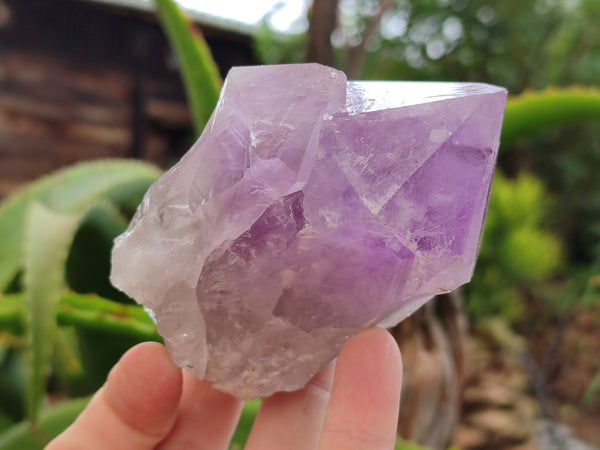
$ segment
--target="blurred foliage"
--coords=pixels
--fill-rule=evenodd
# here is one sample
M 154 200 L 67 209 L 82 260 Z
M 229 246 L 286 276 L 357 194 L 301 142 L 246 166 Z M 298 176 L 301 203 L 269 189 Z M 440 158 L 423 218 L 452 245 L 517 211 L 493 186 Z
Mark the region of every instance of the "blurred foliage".
M 506 108 L 505 119 L 503 124 L 501 144 L 503 151 L 510 152 L 517 142 L 527 136 L 536 135 L 560 126 L 570 125 L 593 120 L 600 120 L 600 90 L 596 88 L 571 87 L 562 89 L 552 88 L 536 91 L 527 91 L 520 95 L 509 98 Z
M 512 1 L 468 0 L 398 0 L 388 1 L 366 0 L 340 0 L 338 27 L 332 33 L 332 42 L 337 51 L 336 66 L 363 79 L 454 80 L 491 82 L 507 87 L 511 93 L 518 93 L 526 89 L 540 89 L 550 85 L 595 84 L 600 77 L 600 29 L 596 26 L 600 21 L 600 3 L 596 0 L 528 0 Z M 266 22 L 256 42 L 258 55 L 264 63 L 303 62 L 306 54 L 306 39 L 297 34 L 286 39 L 270 31 Z M 365 57 L 358 70 L 346 66 L 349 53 L 358 46 L 364 46 Z M 373 20 L 377 20 L 377 31 L 365 37 L 365 32 Z
M 51 409 L 43 412 L 40 416 L 37 425 L 33 425 L 30 421 L 24 421 L 14 426 L 8 431 L 0 435 L 0 449 L 5 450 L 42 450 L 44 447 L 44 443 L 55 437 L 71 424 L 85 407 L 89 400 L 88 396 L 63 402 Z
M 508 173 L 513 175 L 523 171 L 536 174 L 546 185 L 556 200 L 550 223 L 560 234 L 567 244 L 568 259 L 575 265 L 600 263 L 600 179 L 597 175 L 597 169 L 600 165 L 600 127 L 580 125 L 548 130 L 543 133 L 520 142 L 511 149 L 499 154 L 499 165 Z
M 596 87 L 571 87 L 562 89 L 551 88 L 540 91 L 526 91 L 518 96 L 511 96 L 507 105 L 502 135 L 502 144 L 499 156 L 499 166 L 504 172 L 515 176 L 522 172 L 534 174 L 544 183 L 555 200 L 553 207 L 548 216 L 548 225 L 555 230 L 564 242 L 566 251 L 565 277 L 572 278 L 574 268 L 582 267 L 587 272 L 590 266 L 600 262 L 600 178 L 596 174 L 600 161 L 600 90 Z
M 281 36 L 274 33 L 268 26 L 266 22 L 263 22 L 254 38 L 255 48 L 255 52 L 258 60 L 267 64 L 284 64 L 304 61 L 308 37 L 305 33 L 286 36 Z
M 600 19 L 600 4 L 595 0 L 566 1 L 548 0 L 530 0 L 495 2 L 487 0 L 428 0 L 418 1 L 398 0 L 382 17 L 379 37 L 368 45 L 371 50 L 361 75 L 368 78 L 379 77 L 407 79 L 447 79 L 485 81 L 506 86 L 513 94 L 526 89 L 540 89 L 550 84 L 563 85 L 595 83 L 600 72 L 599 60 L 588 56 L 600 53 L 600 36 L 595 25 Z M 364 20 L 351 14 L 355 19 L 348 40 L 364 26 Z M 372 1 L 350 0 L 348 4 L 372 4 Z
M 515 180 L 509 180 L 497 172 L 493 180 L 483 238 L 473 279 L 465 288 L 467 310 L 475 319 L 499 313 L 513 321 L 523 313 L 523 299 L 520 292 L 555 275 L 563 262 L 561 242 L 558 238 L 547 231 L 544 226 L 551 204 L 543 184 L 537 179 L 529 175 L 521 175 Z

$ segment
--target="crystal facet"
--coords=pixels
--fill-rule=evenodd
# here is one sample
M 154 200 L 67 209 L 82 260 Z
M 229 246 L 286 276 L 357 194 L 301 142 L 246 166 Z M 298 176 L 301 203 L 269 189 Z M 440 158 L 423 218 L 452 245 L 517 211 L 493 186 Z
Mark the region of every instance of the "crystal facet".
M 111 277 L 114 284 L 153 312 L 173 361 L 222 390 L 245 399 L 301 388 L 310 377 L 335 357 L 344 341 L 366 327 L 395 325 L 435 294 L 450 291 L 471 279 L 498 145 L 506 92 L 503 88 L 473 83 L 347 82 L 343 72 L 315 64 L 233 68 L 229 73 L 218 104 L 202 136 L 182 160 L 151 186 L 129 227 L 115 242 Z

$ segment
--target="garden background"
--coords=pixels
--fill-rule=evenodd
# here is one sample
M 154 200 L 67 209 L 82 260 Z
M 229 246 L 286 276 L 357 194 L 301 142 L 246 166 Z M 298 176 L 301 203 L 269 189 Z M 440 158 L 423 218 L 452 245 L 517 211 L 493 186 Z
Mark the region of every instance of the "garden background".
M 268 14 L 259 26 L 250 28 L 198 14 L 192 15 L 202 33 L 190 33 L 188 24 L 171 1 L 157 0 L 158 17 L 148 1 L 2 0 L 0 4 L 0 193 L 5 197 L 0 207 L 0 337 L 0 448 L 35 448 L 70 422 L 122 352 L 139 340 L 160 339 L 146 314 L 108 284 L 109 255 L 112 239 L 124 229 L 144 191 L 162 170 L 174 162 L 191 145 L 213 108 L 222 78 L 232 65 L 316 61 L 343 69 L 352 79 L 483 81 L 507 87 L 510 93 L 483 241 L 473 281 L 458 292 L 441 296 L 392 331 L 404 353 L 406 373 L 399 433 L 402 438 L 433 448 L 489 449 L 572 448 L 578 440 L 600 447 L 600 145 L 600 3 L 595 0 L 528 0 L 496 2 L 480 0 L 314 0 L 292 35 L 275 30 Z M 249 403 L 233 445 L 240 445 L 257 403 Z

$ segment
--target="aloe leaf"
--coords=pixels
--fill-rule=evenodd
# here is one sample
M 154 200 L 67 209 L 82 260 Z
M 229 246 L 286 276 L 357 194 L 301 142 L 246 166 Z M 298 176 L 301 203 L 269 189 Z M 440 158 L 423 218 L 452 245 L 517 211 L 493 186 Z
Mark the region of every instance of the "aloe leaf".
M 104 381 L 107 371 L 129 347 L 143 341 L 162 341 L 156 330 L 156 325 L 141 306 L 124 304 L 101 298 L 94 294 L 80 294 L 69 292 L 62 292 L 54 311 L 45 313 L 43 324 L 39 313 L 30 321 L 30 339 L 29 368 L 27 406 L 28 416 L 35 418 L 35 410 L 42 398 L 47 374 L 54 356 L 55 369 L 61 380 L 69 390 L 78 395 L 90 392 L 92 386 L 95 390 Z M 36 312 L 26 307 L 25 294 L 5 295 L 0 302 L 0 330 L 22 334 L 26 315 Z M 76 330 L 79 337 L 76 347 L 81 347 L 77 353 L 82 359 L 78 359 L 74 353 L 76 349 L 70 345 L 69 336 L 61 333 Z M 46 311 L 53 298 L 46 298 Z M 60 326 L 69 328 L 56 329 L 55 321 Z M 83 374 L 81 364 L 87 369 Z M 45 328 L 46 332 L 34 331 Z M 33 325 L 34 319 L 38 325 Z
M 114 238 L 125 231 L 129 221 L 114 204 L 106 200 L 101 200 L 89 209 L 78 228 L 72 243 L 66 265 L 66 280 L 68 285 L 72 290 L 83 293 L 92 292 L 104 297 L 121 302 L 131 303 L 133 301 L 123 293 L 112 286 L 109 279 L 110 271 L 111 252 Z
M 0 435 L 5 430 L 13 425 L 14 423 L 5 411 L 1 410 L 0 411 Z
M 33 203 L 29 211 L 25 232 L 25 295 L 27 307 L 29 374 L 26 405 L 28 417 L 34 422 L 45 393 L 46 380 L 50 369 L 56 325 L 56 308 L 63 285 L 64 265 L 68 254 L 68 250 L 80 219 L 80 215 L 53 212 L 38 203 Z
M 3 331 L 13 334 L 19 335 L 23 333 L 24 329 L 24 314 L 22 296 L 14 294 L 12 295 L 0 296 L 0 333 Z
M 200 135 L 217 102 L 222 84 L 217 65 L 213 59 L 209 48 L 200 31 L 182 12 L 173 0 L 154 0 L 157 7 L 157 14 L 178 60 L 189 103 L 192 110 L 195 132 Z
M 23 192 L 16 196 L 10 198 L 0 205 L 0 236 L 3 236 L 0 240 L 0 292 L 4 291 L 14 279 L 19 271 L 22 267 L 23 259 L 22 243 L 23 239 L 23 227 L 25 220 L 25 215 L 26 207 L 31 197 L 28 192 Z
M 0 379 L 2 380 L 0 384 L 0 411 L 13 423 L 19 422 L 25 418 L 25 403 L 24 401 L 26 389 L 26 372 L 27 370 L 22 351 L 14 349 L 9 349 L 0 362 Z
M 91 398 L 85 397 L 62 402 L 56 406 L 41 413 L 39 421 L 35 427 L 27 421 L 22 422 L 12 427 L 0 436 L 0 450 L 42 450 L 47 442 L 58 435 L 72 423 L 83 410 Z
M 70 292 L 62 292 L 55 316 L 59 326 L 71 326 L 81 330 L 95 331 L 117 336 L 127 337 L 140 341 L 162 341 L 156 330 L 156 325 L 141 306 L 123 304 L 102 298 L 94 294 L 78 294 Z M 24 327 L 25 308 L 23 294 L 11 294 L 3 297 L 0 301 L 0 330 L 21 334 Z
M 53 348 L 52 369 L 53 375 L 58 381 L 65 394 L 70 397 L 77 397 L 89 394 L 95 390 L 93 385 L 89 382 L 89 378 L 85 372 L 80 356 L 79 347 L 76 330 L 70 327 L 64 328 L 59 327 L 56 331 Z
M 121 206 L 130 209 L 139 203 L 142 194 L 161 173 L 160 169 L 148 163 L 125 160 L 103 160 L 78 164 L 41 178 L 8 198 L 0 204 L 0 278 L 0 292 L 5 290 L 23 267 L 24 257 L 23 243 L 26 213 L 30 203 L 36 201 L 57 212 L 75 213 L 85 211 L 100 198 L 106 198 Z
M 86 295 L 69 293 L 62 296 L 58 310 L 57 319 L 59 324 L 73 326 L 78 329 L 101 332 L 116 336 L 121 336 L 135 339 L 139 341 L 145 341 L 149 340 L 160 341 L 161 339 L 156 330 L 156 325 L 141 306 L 120 304 L 94 295 Z
M 55 318 L 60 328 L 54 331 L 52 364 L 54 371 L 62 385 L 72 395 L 84 395 L 98 388 L 104 381 L 109 370 L 127 349 L 142 341 L 162 341 L 154 322 L 141 306 L 124 304 L 105 299 L 93 294 L 78 294 L 70 292 L 62 292 L 56 310 Z M 0 302 L 0 331 L 19 336 L 23 333 L 25 318 L 28 310 L 25 306 L 24 294 L 5 295 Z M 16 342 L 25 338 L 13 337 Z M 38 382 L 45 381 L 40 376 Z
M 91 296 L 71 295 L 64 297 L 59 308 L 58 321 L 60 325 L 70 325 L 77 331 L 80 359 L 87 375 L 86 380 L 90 386 L 95 389 L 101 386 L 109 372 L 125 351 L 139 342 L 149 340 L 160 340 L 154 323 L 142 308 L 138 306 L 122 304 Z M 62 314 L 68 308 L 69 314 Z
M 517 96 L 510 97 L 507 103 L 502 131 L 501 143 L 504 148 L 509 147 L 520 139 L 533 135 L 545 129 L 563 125 L 579 123 L 583 121 L 596 120 L 600 119 L 600 92 L 597 88 L 571 87 L 572 88 L 558 89 L 554 88 L 537 92 L 529 91 Z

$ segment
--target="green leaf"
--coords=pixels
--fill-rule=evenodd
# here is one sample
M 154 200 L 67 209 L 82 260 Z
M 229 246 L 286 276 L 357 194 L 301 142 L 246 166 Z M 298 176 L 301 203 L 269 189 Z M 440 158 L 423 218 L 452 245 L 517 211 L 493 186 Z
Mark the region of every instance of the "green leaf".
M 0 292 L 4 291 L 11 283 L 22 267 L 23 259 L 22 251 L 23 229 L 25 218 L 26 207 L 31 197 L 27 191 L 16 196 L 10 198 L 0 205 L 0 238 Z
M 4 411 L 0 410 L 0 435 L 1 435 L 3 431 L 12 426 L 14 423 L 11 419 Z
M 70 425 L 84 409 L 91 398 L 88 397 L 70 400 L 63 402 L 52 408 L 42 412 L 38 423 L 34 426 L 30 422 L 25 421 L 14 426 L 0 436 L 0 450 L 42 450 L 47 442 L 55 437 Z
M 156 330 L 156 325 L 141 306 L 123 304 L 102 298 L 94 294 L 79 294 L 68 292 L 62 292 L 55 315 L 59 326 L 72 326 L 80 330 L 95 331 L 134 339 L 138 341 L 162 341 Z M 18 334 L 22 332 L 25 313 L 24 299 L 22 294 L 11 294 L 3 297 L 0 301 L 0 330 L 4 330 Z
M 155 0 L 159 19 L 175 53 L 179 64 L 187 95 L 192 111 L 195 130 L 199 136 L 213 111 L 218 99 L 222 83 L 217 66 L 212 57 L 210 50 L 201 33 L 197 28 L 182 12 L 173 0 Z
M 243 449 L 248 438 L 256 416 L 261 404 L 261 400 L 253 400 L 245 402 L 235 431 L 230 444 L 230 450 L 239 450 Z
M 67 283 L 72 290 L 82 293 L 93 292 L 103 297 L 122 302 L 130 303 L 133 301 L 123 293 L 112 286 L 109 279 L 110 271 L 111 252 L 114 238 L 125 231 L 129 222 L 117 207 L 108 201 L 102 200 L 95 204 L 86 214 L 77 230 L 70 249 L 66 265 L 66 277 Z
M 2 380 L 0 384 L 0 408 L 6 417 L 10 419 L 13 423 L 19 422 L 25 418 L 25 406 L 24 401 L 26 389 L 26 366 L 22 352 L 15 349 L 10 349 L 5 355 L 0 362 L 0 380 Z
M 76 330 L 70 327 L 66 328 L 57 328 L 53 345 L 52 371 L 62 390 L 68 397 L 78 397 L 90 394 L 96 390 L 94 385 L 90 382 L 90 377 L 86 374 L 80 357 L 79 346 Z
M 395 443 L 394 450 L 427 450 L 423 447 L 422 447 L 415 443 L 398 438 Z
M 0 331 L 6 331 L 9 333 L 18 335 L 24 333 L 24 316 L 22 295 L 10 294 L 12 295 L 0 296 Z
M 103 160 L 78 164 L 56 172 L 38 180 L 8 198 L 0 204 L 0 292 L 5 290 L 23 267 L 24 257 L 23 245 L 25 221 L 28 208 L 31 203 L 36 201 L 57 212 L 82 213 L 100 199 L 105 198 L 121 206 L 130 209 L 137 205 L 141 197 L 151 183 L 157 179 L 161 172 L 157 167 L 144 162 L 124 160 Z
M 501 143 L 504 148 L 509 147 L 520 139 L 533 135 L 543 130 L 558 126 L 579 123 L 583 121 L 596 120 L 600 119 L 600 91 L 595 88 L 572 87 L 563 89 L 551 89 L 537 92 L 529 91 L 517 96 L 509 97 L 506 107 L 502 132 Z
M 145 341 L 162 341 L 156 330 L 156 325 L 141 306 L 124 304 L 101 298 L 93 294 L 80 294 L 64 292 L 60 296 L 55 317 L 60 329 L 55 330 L 53 342 L 53 369 L 63 388 L 73 395 L 85 395 L 101 386 L 109 370 L 126 350 L 137 343 Z M 0 330 L 9 333 L 7 337 L 15 341 L 24 340 L 13 336 L 23 334 L 26 310 L 23 294 L 5 295 L 0 302 Z
M 68 293 L 62 296 L 59 307 L 57 319 L 60 325 L 70 325 L 82 330 L 102 332 L 110 335 L 131 338 L 141 342 L 149 340 L 160 341 L 161 339 L 156 330 L 156 325 L 141 306 L 121 304 L 92 295 L 85 295 Z
M 80 215 L 53 212 L 37 202 L 31 206 L 26 225 L 25 236 L 25 295 L 27 307 L 29 374 L 27 397 L 27 415 L 34 422 L 45 394 L 46 380 L 50 370 L 56 326 L 56 308 L 63 285 L 64 265 L 68 254 L 68 250 L 80 219 Z

